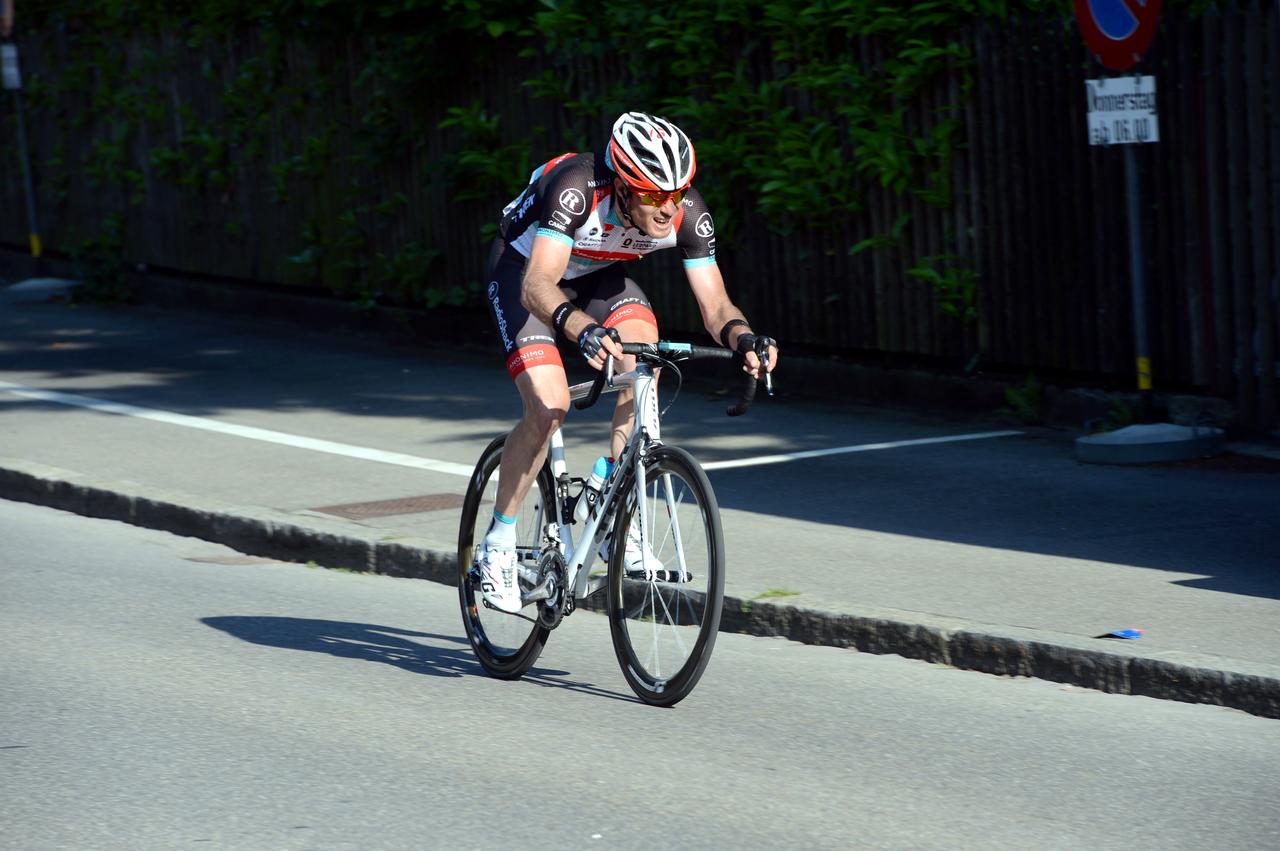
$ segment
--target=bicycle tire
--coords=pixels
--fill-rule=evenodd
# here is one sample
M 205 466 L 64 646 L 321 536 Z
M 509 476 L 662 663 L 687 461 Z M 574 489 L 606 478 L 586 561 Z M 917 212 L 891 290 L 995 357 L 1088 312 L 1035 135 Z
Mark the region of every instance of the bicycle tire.
M 515 616 L 486 607 L 471 570 L 475 549 L 485 533 L 489 518 L 482 514 L 484 506 L 492 506 L 496 492 L 496 479 L 506 435 L 494 439 L 483 452 L 470 479 L 461 515 L 458 545 L 458 590 L 464 628 L 477 659 L 488 674 L 498 679 L 519 679 L 533 666 L 545 646 L 550 630 L 537 622 L 537 604 L 530 604 Z M 544 463 L 517 516 L 518 549 L 521 553 L 521 566 L 536 568 L 548 511 L 554 513 L 555 495 L 550 466 Z
M 647 539 L 654 557 L 664 564 L 663 576 L 678 575 L 687 578 L 674 582 L 629 576 L 626 561 L 626 538 L 638 514 L 637 482 L 628 482 L 614 525 L 608 576 L 607 609 L 615 652 L 626 682 L 644 703 L 669 707 L 686 697 L 698 683 L 710 659 L 723 610 L 724 584 L 724 549 L 722 525 L 715 496 L 705 472 L 689 453 L 676 447 L 658 446 L 646 458 L 645 488 L 649 511 Z M 665 504 L 666 512 L 656 510 Z

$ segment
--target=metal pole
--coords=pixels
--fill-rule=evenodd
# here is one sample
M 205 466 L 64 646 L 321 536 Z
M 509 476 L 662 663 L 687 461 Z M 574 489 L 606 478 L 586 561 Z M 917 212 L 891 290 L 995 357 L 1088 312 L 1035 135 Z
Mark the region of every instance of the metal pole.
M 25 197 L 31 253 L 33 257 L 39 258 L 42 253 L 42 248 L 37 220 L 29 146 L 25 123 L 25 113 L 17 49 L 12 42 L 7 41 L 0 45 L 0 56 L 3 66 L 3 86 L 13 91 L 19 141 L 19 151 L 24 179 Z
M 33 257 L 39 258 L 43 252 L 36 215 L 35 200 L 25 120 L 23 98 L 20 90 L 14 90 L 14 95 L 20 150 L 25 188 L 25 197 L 31 253 Z
M 1124 165 L 1126 178 L 1130 249 L 1130 262 L 1136 366 L 1141 409 L 1140 415 L 1143 422 L 1151 422 L 1153 417 L 1152 402 L 1152 382 L 1147 315 L 1145 269 L 1145 257 L 1142 235 L 1142 221 L 1138 175 L 1134 144 L 1124 144 Z

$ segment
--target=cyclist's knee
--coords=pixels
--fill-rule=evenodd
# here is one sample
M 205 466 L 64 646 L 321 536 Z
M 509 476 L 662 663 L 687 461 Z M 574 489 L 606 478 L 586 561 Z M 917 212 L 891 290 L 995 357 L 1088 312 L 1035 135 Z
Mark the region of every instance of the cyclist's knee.
M 517 378 L 517 383 L 524 405 L 524 419 L 528 426 L 546 439 L 560 426 L 567 414 L 570 396 L 563 369 L 528 370 Z
M 548 402 L 544 400 L 536 400 L 531 404 L 526 403 L 525 412 L 525 421 L 544 438 L 548 437 L 559 428 L 567 414 L 568 406 L 567 393 L 562 405 L 556 400 Z

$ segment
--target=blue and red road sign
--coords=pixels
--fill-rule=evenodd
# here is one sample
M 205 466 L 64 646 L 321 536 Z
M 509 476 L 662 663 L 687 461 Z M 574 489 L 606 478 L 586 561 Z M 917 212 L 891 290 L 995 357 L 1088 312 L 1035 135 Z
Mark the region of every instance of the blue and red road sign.
M 1150 46 L 1156 31 L 1162 0 L 1074 0 L 1075 13 L 1086 43 L 1104 66 L 1114 70 L 1124 70 L 1133 66 Z

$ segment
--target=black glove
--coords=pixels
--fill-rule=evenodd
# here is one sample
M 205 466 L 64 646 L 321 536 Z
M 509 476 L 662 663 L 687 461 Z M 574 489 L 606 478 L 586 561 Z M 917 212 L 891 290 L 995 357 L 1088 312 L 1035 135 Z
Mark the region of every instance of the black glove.
M 593 323 L 584 330 L 579 337 L 578 343 L 584 357 L 588 360 L 593 360 L 603 347 L 603 339 L 607 336 L 619 344 L 623 341 L 615 328 L 606 328 L 598 324 Z
M 746 353 L 754 351 L 762 359 L 771 346 L 776 348 L 776 341 L 765 335 L 759 335 L 748 332 L 739 335 L 736 341 L 736 352 L 745 359 Z

